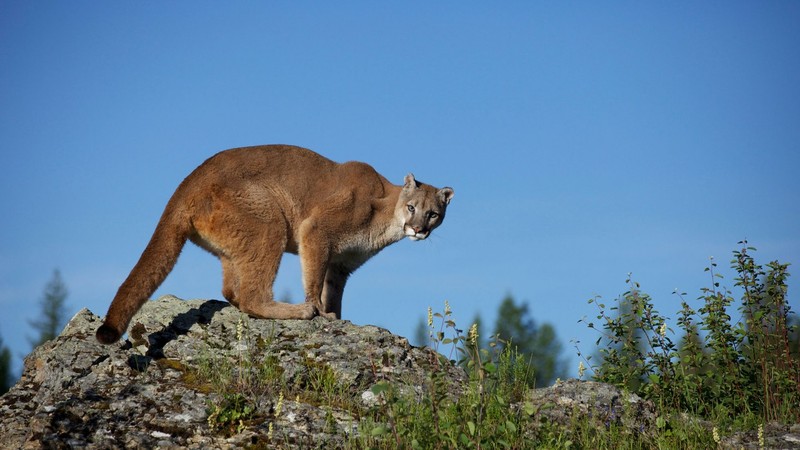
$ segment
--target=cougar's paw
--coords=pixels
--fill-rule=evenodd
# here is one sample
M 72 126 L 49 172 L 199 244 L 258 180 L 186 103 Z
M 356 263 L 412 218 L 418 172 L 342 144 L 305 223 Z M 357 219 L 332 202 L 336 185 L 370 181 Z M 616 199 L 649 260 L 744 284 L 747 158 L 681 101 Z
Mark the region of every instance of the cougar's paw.
M 319 312 L 317 308 L 314 304 L 307 302 L 299 305 L 301 312 L 301 319 L 311 319 L 317 316 Z
M 327 313 L 320 312 L 319 315 L 321 317 L 325 318 L 329 320 L 336 320 L 338 319 L 335 313 L 331 312 L 327 312 Z

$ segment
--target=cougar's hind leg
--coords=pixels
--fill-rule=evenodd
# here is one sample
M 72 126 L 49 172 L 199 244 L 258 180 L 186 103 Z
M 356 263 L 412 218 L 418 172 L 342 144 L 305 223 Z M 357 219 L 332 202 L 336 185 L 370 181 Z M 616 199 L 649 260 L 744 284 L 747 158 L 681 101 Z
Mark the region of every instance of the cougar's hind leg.
M 249 218 L 240 221 L 241 228 L 234 235 L 244 237 L 231 255 L 225 289 L 234 300 L 233 304 L 243 312 L 255 317 L 273 319 L 310 319 L 317 315 L 317 308 L 311 304 L 291 304 L 275 301 L 273 295 L 273 286 L 287 242 L 287 229 L 283 220 L 272 220 L 265 223 L 259 218 Z

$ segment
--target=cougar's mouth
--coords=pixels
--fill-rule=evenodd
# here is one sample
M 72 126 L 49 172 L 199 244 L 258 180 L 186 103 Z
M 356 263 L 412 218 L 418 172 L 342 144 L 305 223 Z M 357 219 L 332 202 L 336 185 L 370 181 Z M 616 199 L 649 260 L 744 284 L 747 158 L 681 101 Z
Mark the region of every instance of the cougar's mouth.
M 430 234 L 428 230 L 420 229 L 422 230 L 417 230 L 413 227 L 409 225 L 405 225 L 404 232 L 407 237 L 413 241 L 423 240 L 427 238 Z

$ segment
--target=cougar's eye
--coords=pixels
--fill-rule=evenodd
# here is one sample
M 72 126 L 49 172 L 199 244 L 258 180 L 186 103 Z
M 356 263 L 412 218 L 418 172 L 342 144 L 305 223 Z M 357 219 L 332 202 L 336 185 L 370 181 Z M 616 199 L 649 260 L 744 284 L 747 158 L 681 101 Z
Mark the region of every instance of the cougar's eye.
M 429 212 L 428 214 L 428 218 L 431 219 L 435 219 L 439 217 L 439 214 L 434 212 Z
M 415 210 L 414 206 L 409 204 L 408 206 L 407 204 L 408 211 L 413 214 L 415 211 Z

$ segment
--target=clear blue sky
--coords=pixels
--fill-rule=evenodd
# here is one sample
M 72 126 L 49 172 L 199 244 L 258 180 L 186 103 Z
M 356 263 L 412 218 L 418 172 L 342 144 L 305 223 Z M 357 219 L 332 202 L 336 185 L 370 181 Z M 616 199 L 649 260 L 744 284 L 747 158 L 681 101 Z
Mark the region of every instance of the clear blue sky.
M 580 339 L 586 352 L 597 336 L 576 321 L 595 312 L 586 300 L 598 294 L 610 301 L 626 290 L 625 275 L 631 271 L 663 313 L 674 317 L 678 309 L 675 287 L 693 301 L 709 280 L 703 269 L 713 255 L 725 270 L 738 240 L 746 238 L 759 249 L 758 261 L 800 262 L 800 2 L 641 3 L 461 2 L 49 2 L 3 1 L 0 5 L 0 157 L 3 218 L 0 223 L 0 335 L 16 354 L 26 353 L 42 289 L 57 267 L 68 285 L 70 315 L 84 306 L 102 316 L 117 288 L 138 259 L 172 191 L 193 168 L 220 149 L 283 142 L 311 148 L 337 161 L 364 160 L 398 185 L 410 170 L 421 180 L 457 191 L 444 224 L 427 242 L 401 242 L 383 251 L 354 275 L 345 293 L 343 317 L 359 324 L 375 324 L 409 337 L 429 305 L 440 311 L 448 299 L 465 330 L 477 312 L 491 325 L 498 303 L 507 292 L 528 303 L 536 321 L 554 323 L 573 372 L 578 365 L 570 339 Z M 221 298 L 221 273 L 218 261 L 189 244 L 174 271 L 156 294 L 172 293 L 184 298 Z M 282 267 L 275 293 L 302 298 L 298 259 L 290 256 Z M 797 310 L 797 274 L 789 286 L 792 305 Z

